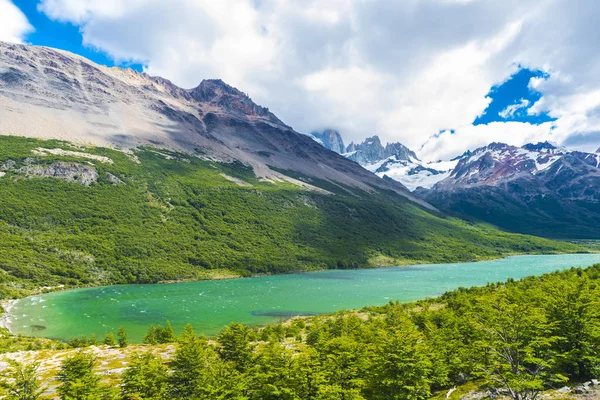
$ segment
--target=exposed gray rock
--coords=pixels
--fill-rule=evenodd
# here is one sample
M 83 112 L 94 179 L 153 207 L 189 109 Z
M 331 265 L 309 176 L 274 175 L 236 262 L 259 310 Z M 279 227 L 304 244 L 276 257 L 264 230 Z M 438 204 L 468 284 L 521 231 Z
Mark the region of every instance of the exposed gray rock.
M 342 138 L 339 132 L 335 130 L 331 129 L 327 129 L 321 132 L 312 132 L 311 135 L 321 143 L 326 148 L 340 154 L 344 153 L 346 149 Z
M 124 184 L 124 180 L 123 182 L 121 179 L 114 175 L 110 173 L 107 173 L 107 178 L 111 183 L 116 184 Z
M 569 393 L 571 392 L 571 388 L 567 386 L 565 386 L 559 389 L 557 389 L 557 392 L 560 393 Z
M 9 171 L 15 169 L 17 165 L 15 161 L 13 160 L 6 160 L 8 161 L 4 162 L 2 166 L 0 166 L 0 171 Z
M 373 164 L 387 159 L 391 157 L 395 160 L 400 161 L 419 161 L 419 160 L 415 153 L 402 144 L 400 143 L 389 143 L 384 147 L 381 143 L 379 136 L 374 136 L 366 139 L 363 143 L 357 144 L 351 143 L 346 149 L 346 157 L 364 166 L 365 165 Z
M 74 163 L 58 162 L 48 166 L 38 165 L 27 165 L 21 168 L 19 172 L 26 175 L 28 178 L 37 177 L 48 177 L 60 179 L 69 182 L 78 183 L 85 186 L 89 186 L 93 183 L 97 182 L 98 176 L 97 170 L 90 166 Z

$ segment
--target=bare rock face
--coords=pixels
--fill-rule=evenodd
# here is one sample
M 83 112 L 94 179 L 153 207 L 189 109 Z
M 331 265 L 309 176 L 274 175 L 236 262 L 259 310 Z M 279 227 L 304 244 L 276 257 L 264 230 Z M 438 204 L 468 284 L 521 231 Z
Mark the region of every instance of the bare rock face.
M 387 159 L 392 158 L 397 161 L 408 161 L 413 162 L 419 160 L 415 153 L 401 143 L 389 143 L 384 147 L 381 142 L 379 137 L 375 135 L 375 136 L 366 139 L 363 143 L 357 144 L 351 143 L 346 149 L 346 157 L 364 166 L 367 165 L 374 164 Z
M 85 186 L 89 186 L 93 183 L 97 182 L 98 178 L 98 174 L 96 169 L 90 166 L 74 163 L 58 162 L 48 166 L 36 165 L 27 165 L 21 168 L 19 172 L 29 178 L 37 177 L 42 178 L 47 177 L 60 179 L 69 182 L 78 183 Z
M 335 130 L 331 129 L 326 129 L 320 133 L 316 131 L 311 133 L 312 137 L 326 148 L 339 154 L 345 153 L 345 146 L 342 138 L 339 132 Z
M 59 139 L 80 144 L 129 149 L 144 145 L 204 155 L 211 159 L 225 162 L 238 161 L 253 168 L 258 178 L 291 179 L 279 170 L 290 170 L 299 175 L 315 177 L 366 191 L 391 190 L 426 207 L 432 207 L 413 196 L 401 185 L 383 180 L 350 161 L 325 149 L 309 137 L 298 133 L 285 124 L 266 108 L 255 104 L 247 95 L 219 80 L 203 80 L 197 88 L 184 89 L 161 77 L 153 77 L 128 69 L 104 67 L 72 53 L 44 47 L 11 44 L 0 42 L 0 133 L 47 139 Z

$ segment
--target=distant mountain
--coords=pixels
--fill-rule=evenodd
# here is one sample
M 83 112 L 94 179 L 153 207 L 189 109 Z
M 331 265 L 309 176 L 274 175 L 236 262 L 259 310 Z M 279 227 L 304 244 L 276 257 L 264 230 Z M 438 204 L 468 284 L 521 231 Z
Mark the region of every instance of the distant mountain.
M 331 129 L 327 129 L 319 133 L 316 131 L 311 133 L 311 137 L 326 148 L 335 152 L 341 154 L 345 152 L 345 146 L 342 138 L 339 132 Z
M 488 222 L 508 230 L 556 238 L 600 238 L 600 155 L 571 150 L 550 142 L 544 142 L 518 147 L 496 143 L 477 149 L 468 156 L 460 160 L 449 176 L 436 184 L 429 190 L 419 189 L 415 193 L 442 210 L 467 218 L 472 218 Z

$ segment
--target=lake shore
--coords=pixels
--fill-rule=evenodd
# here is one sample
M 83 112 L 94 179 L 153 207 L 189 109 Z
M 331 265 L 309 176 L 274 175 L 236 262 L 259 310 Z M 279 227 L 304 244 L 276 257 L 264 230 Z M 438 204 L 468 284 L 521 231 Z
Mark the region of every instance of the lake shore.
M 11 316 L 11 311 L 15 304 L 16 304 L 17 300 L 7 300 L 0 302 L 0 304 L 4 310 L 4 312 L 0 317 L 0 328 L 8 329 L 11 334 L 11 325 L 12 321 Z

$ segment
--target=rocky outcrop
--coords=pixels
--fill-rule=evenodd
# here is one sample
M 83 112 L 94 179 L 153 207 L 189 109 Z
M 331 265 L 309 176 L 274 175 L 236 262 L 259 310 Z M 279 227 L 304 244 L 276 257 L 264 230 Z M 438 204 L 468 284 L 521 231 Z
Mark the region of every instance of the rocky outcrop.
M 47 177 L 60 179 L 69 182 L 78 183 L 85 186 L 89 186 L 93 183 L 97 182 L 98 178 L 98 173 L 96 169 L 90 166 L 75 163 L 57 162 L 47 166 L 41 165 L 26 165 L 19 169 L 19 172 L 29 178 L 40 177 L 42 178 Z
M 346 157 L 364 166 L 382 161 L 392 157 L 396 160 L 415 161 L 419 160 L 415 153 L 402 144 L 400 143 L 389 143 L 384 147 L 381 142 L 379 137 L 375 135 L 358 144 L 351 143 L 346 149 Z
M 311 133 L 311 137 L 328 149 L 340 154 L 344 153 L 346 148 L 344 144 L 343 140 L 339 132 L 335 130 L 331 129 L 327 129 L 321 132 L 316 131 Z

